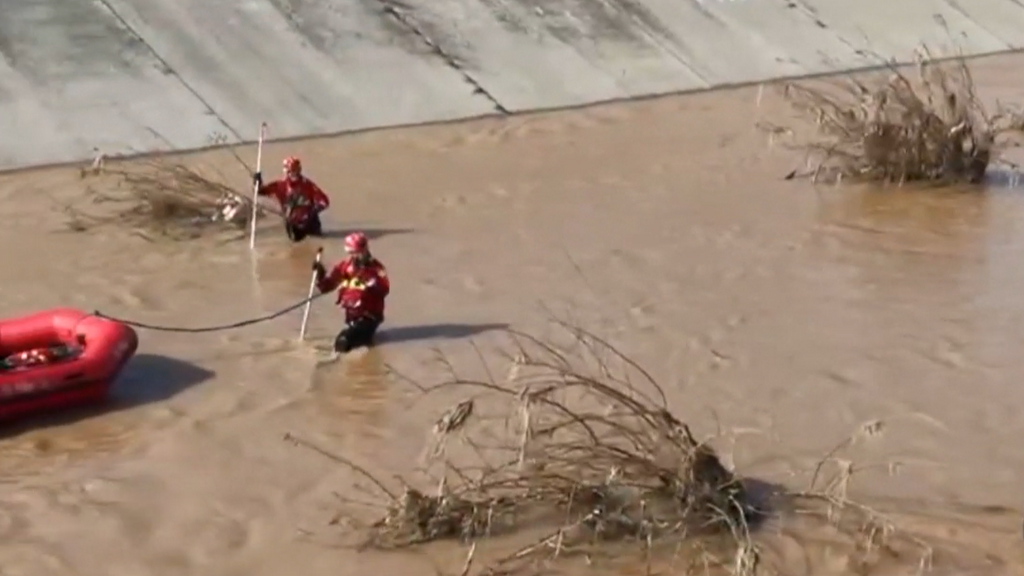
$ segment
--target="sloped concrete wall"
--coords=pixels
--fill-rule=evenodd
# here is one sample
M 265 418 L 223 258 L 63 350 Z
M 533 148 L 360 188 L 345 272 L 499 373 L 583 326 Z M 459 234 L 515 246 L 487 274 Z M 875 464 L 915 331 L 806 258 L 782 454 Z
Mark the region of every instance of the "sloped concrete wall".
M 218 0 L 3 0 L 0 13 L 0 169 L 88 159 L 98 150 L 110 155 L 203 147 L 216 141 L 253 141 L 261 121 L 268 121 L 273 137 L 290 137 L 557 107 L 873 66 L 881 58 L 908 61 L 921 43 L 946 54 L 957 48 L 970 56 L 1024 47 L 1024 4 L 1015 0 Z

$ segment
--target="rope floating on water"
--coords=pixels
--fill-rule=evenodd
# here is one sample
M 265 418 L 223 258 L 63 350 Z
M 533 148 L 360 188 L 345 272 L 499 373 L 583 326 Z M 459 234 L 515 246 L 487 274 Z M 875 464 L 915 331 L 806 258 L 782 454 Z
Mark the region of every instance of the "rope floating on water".
M 164 332 L 187 333 L 205 333 L 223 331 L 241 328 L 272 320 L 298 309 L 319 298 L 331 293 L 325 292 L 311 296 L 278 311 L 265 315 L 228 324 L 196 328 L 159 325 L 143 323 L 107 315 L 97 310 L 93 312 L 94 316 L 117 322 L 135 328 Z

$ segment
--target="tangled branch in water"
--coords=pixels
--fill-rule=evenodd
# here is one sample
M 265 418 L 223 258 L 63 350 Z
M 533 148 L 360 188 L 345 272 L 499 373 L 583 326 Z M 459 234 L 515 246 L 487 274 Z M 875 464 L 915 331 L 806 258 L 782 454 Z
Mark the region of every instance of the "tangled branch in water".
M 88 188 L 85 202 L 91 206 L 87 211 L 80 205 L 65 205 L 69 229 L 83 231 L 111 225 L 137 230 L 145 237 L 157 237 L 175 240 L 193 239 L 209 232 L 221 232 L 227 229 L 241 229 L 249 224 L 252 212 L 251 191 L 226 185 L 225 178 L 214 176 L 185 164 L 158 159 L 135 162 L 116 168 L 105 167 L 99 158 L 90 169 L 81 171 L 82 177 L 95 179 L 95 185 Z M 266 212 L 261 205 L 257 217 Z
M 847 553 L 850 567 L 865 575 L 876 567 L 899 565 L 911 573 L 931 565 L 933 542 L 911 530 L 897 531 L 895 521 L 849 499 L 846 491 L 856 466 L 836 458 L 853 437 L 836 448 L 816 467 L 809 489 L 755 496 L 748 481 L 741 481 L 724 465 L 707 440 L 700 440 L 671 412 L 661 387 L 643 369 L 602 339 L 565 324 L 572 337 L 571 349 L 521 333 L 510 333 L 514 346 L 506 379 L 469 380 L 459 377 L 449 364 L 450 377 L 431 387 L 409 382 L 427 396 L 459 391 L 463 399 L 439 417 L 429 436 L 423 470 L 428 478 L 416 488 L 402 479 L 402 488 L 392 488 L 352 461 L 290 434 L 285 438 L 325 455 L 369 480 L 376 495 L 387 499 L 377 520 L 357 528 L 361 548 L 394 549 L 447 539 L 473 544 L 462 573 L 479 564 L 479 573 L 490 575 L 532 574 L 580 559 L 593 566 L 647 565 L 648 573 L 750 575 L 781 570 L 789 559 L 783 535 L 797 533 L 829 545 L 832 554 Z M 505 550 L 485 562 L 474 562 L 480 544 L 487 541 Z M 861 436 L 880 434 L 881 422 L 870 423 L 857 432 Z M 337 518 L 355 522 L 348 510 Z M 757 530 L 769 521 L 773 530 Z
M 783 96 L 798 114 L 815 122 L 816 134 L 808 140 L 789 144 L 807 154 L 811 170 L 804 175 L 834 181 L 845 179 L 888 183 L 929 182 L 943 184 L 981 182 L 989 164 L 998 162 L 1005 149 L 1017 146 L 1016 138 L 1024 126 L 1024 115 L 999 105 L 996 112 L 990 113 L 978 97 L 968 64 L 963 57 L 950 61 L 936 61 L 926 49 L 920 49 L 915 75 L 911 76 L 895 66 L 888 66 L 888 76 L 848 76 L 843 79 L 782 84 Z M 772 136 L 796 134 L 791 128 L 768 124 L 761 124 Z M 798 176 L 796 170 L 787 177 Z

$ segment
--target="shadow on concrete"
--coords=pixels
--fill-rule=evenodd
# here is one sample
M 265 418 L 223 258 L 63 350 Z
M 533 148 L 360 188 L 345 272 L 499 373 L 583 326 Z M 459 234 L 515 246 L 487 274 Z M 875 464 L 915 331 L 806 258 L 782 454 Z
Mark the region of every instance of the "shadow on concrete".
M 464 324 L 441 323 L 391 328 L 381 328 L 377 340 L 380 344 L 407 342 L 420 340 L 441 339 L 451 340 L 465 338 L 489 331 L 509 329 L 509 325 L 504 323 Z
M 113 386 L 106 401 L 93 405 L 69 408 L 49 414 L 28 415 L 12 421 L 0 423 L 0 440 L 14 436 L 30 430 L 72 424 L 79 421 L 143 405 L 167 400 L 189 388 L 213 377 L 213 372 L 184 361 L 159 355 L 147 354 L 137 354 L 128 364 Z

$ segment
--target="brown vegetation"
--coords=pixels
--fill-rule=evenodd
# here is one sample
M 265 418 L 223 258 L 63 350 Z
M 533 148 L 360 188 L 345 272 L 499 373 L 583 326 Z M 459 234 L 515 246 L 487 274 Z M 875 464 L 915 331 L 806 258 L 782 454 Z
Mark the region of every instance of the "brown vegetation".
M 595 335 L 564 325 L 573 338 L 566 347 L 514 332 L 510 371 L 504 379 L 469 380 L 459 377 L 450 365 L 448 378 L 432 387 L 411 383 L 423 394 L 459 393 L 463 399 L 442 415 L 429 435 L 421 481 L 393 486 L 348 459 L 291 434 L 285 438 L 335 460 L 370 482 L 361 488 L 382 499 L 380 517 L 359 522 L 352 496 L 339 496 L 346 508 L 332 523 L 349 525 L 361 548 L 393 550 L 445 539 L 471 544 L 462 574 L 506 575 L 547 573 L 582 562 L 593 568 L 644 567 L 648 574 L 730 574 L 734 576 L 788 573 L 786 537 L 820 544 L 832 565 L 842 557 L 844 573 L 916 574 L 930 566 L 942 541 L 918 530 L 899 527 L 883 514 L 849 499 L 847 491 L 856 466 L 837 457 L 861 436 L 881 434 L 881 422 L 868 423 L 829 453 L 813 471 L 810 486 L 804 490 L 775 489 L 770 496 L 756 495 L 756 482 L 740 479 L 722 463 L 709 441 L 700 439 L 672 413 L 658 384 L 635 363 Z M 991 556 L 969 551 L 957 559 L 957 566 L 993 566 Z
M 137 162 L 121 167 L 107 167 L 99 157 L 90 168 L 81 170 L 81 178 L 91 180 L 84 199 L 73 205 L 63 205 L 70 230 L 81 231 L 112 225 L 136 230 L 144 238 L 180 240 L 195 238 L 207 233 L 228 230 L 244 230 L 250 221 L 252 212 L 251 191 L 244 188 L 244 178 L 238 187 L 225 184 L 226 178 L 219 174 L 210 174 L 182 163 L 159 158 Z M 265 211 L 261 205 L 258 216 Z
M 806 153 L 810 170 L 804 173 L 792 172 L 788 177 L 807 176 L 835 181 L 846 179 L 871 182 L 895 183 L 924 182 L 943 184 L 981 182 L 988 166 L 998 163 L 1004 150 L 1018 145 L 1016 138 L 1024 127 L 1024 115 L 997 104 L 995 112 L 988 111 L 977 95 L 968 64 L 963 57 L 948 61 L 935 61 L 927 50 L 922 50 L 914 74 L 895 66 L 889 66 L 885 74 L 861 75 L 810 82 L 789 82 L 782 85 L 783 96 L 801 117 L 815 122 L 816 132 L 809 138 L 789 145 Z M 794 136 L 798 131 L 782 126 L 765 124 L 760 127 L 770 132 L 773 139 L 778 135 Z

